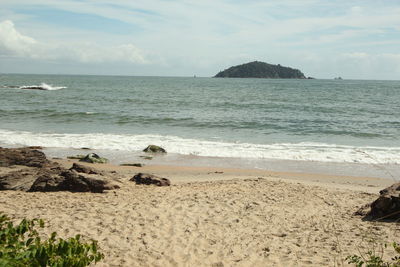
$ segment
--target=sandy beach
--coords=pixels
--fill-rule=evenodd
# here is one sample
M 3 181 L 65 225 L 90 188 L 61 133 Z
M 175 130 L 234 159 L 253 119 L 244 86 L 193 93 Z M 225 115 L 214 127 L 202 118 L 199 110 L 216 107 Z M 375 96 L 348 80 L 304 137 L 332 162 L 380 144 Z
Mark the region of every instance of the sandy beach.
M 380 242 L 399 241 L 399 225 L 395 223 L 368 222 L 353 214 L 359 207 L 376 199 L 379 191 L 394 182 L 390 180 L 364 177 L 348 177 L 317 174 L 274 172 L 256 170 L 166 166 L 124 167 L 105 164 L 87 164 L 101 170 L 115 179 L 122 188 L 104 193 L 36 192 L 2 191 L 0 195 L 0 210 L 16 220 L 23 218 L 43 218 L 47 223 L 46 234 L 56 231 L 62 238 L 80 234 L 89 239 L 97 239 L 106 258 L 96 266 L 337 266 L 346 265 L 345 257 L 368 247 L 367 239 L 374 238 Z M 173 185 L 167 187 L 137 185 L 128 179 L 138 172 L 152 173 L 170 179 Z M 70 167 L 75 160 L 57 160 L 63 166 Z

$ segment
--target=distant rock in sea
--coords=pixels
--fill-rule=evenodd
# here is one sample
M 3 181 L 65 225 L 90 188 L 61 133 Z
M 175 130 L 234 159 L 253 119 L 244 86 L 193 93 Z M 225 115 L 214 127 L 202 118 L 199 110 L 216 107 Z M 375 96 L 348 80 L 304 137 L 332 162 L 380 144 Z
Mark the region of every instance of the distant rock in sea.
M 288 67 L 281 66 L 280 64 L 274 65 L 263 62 L 257 61 L 231 67 L 225 70 L 220 72 L 213 77 L 222 78 L 264 78 L 287 79 L 306 79 L 305 75 L 299 70 Z

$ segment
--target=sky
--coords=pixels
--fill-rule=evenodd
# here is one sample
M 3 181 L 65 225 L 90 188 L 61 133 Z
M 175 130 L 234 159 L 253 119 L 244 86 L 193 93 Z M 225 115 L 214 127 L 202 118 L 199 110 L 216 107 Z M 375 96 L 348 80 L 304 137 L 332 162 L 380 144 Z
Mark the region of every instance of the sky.
M 300 69 L 305 75 L 320 78 L 331 78 L 340 76 L 347 79 L 400 80 L 400 0 L 394 0 L 194 0 L 0 0 L 0 73 L 69 74 L 154 76 L 213 76 L 218 72 L 232 66 L 257 60 Z

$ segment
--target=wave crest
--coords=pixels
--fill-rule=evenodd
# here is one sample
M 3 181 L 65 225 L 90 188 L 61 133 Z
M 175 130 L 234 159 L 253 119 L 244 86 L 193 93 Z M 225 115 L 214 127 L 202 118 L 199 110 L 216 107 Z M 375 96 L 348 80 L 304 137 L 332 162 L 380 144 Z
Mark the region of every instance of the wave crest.
M 212 157 L 224 157 L 237 158 L 260 159 L 296 160 L 305 161 L 338 162 L 376 164 L 400 164 L 400 147 L 361 147 L 309 142 L 292 143 L 261 144 L 220 142 L 194 139 L 187 139 L 175 136 L 149 135 L 133 135 L 93 133 L 94 134 L 65 134 L 35 133 L 23 131 L 18 131 L 0 130 L 0 144 L 15 145 L 28 145 L 61 148 L 71 148 L 90 147 L 94 149 L 98 149 L 128 151 L 136 152 L 140 151 L 149 144 L 156 144 L 162 146 L 170 153 L 175 153 L 185 155 L 192 155 Z
M 4 85 L 0 86 L 0 88 L 4 88 L 19 89 L 26 89 L 43 90 L 58 90 L 68 88 L 64 86 L 55 86 L 44 83 L 39 84 L 41 85 L 25 85 L 21 86 L 13 85 Z
M 41 85 L 34 85 L 20 86 L 19 89 L 29 89 L 46 90 L 58 90 L 68 88 L 64 86 L 54 86 L 44 83 L 39 84 Z

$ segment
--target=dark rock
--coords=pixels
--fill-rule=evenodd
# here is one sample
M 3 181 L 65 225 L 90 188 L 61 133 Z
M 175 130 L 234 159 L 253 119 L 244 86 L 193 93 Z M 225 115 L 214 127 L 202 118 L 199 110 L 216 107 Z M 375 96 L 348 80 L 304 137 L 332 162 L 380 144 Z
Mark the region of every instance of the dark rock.
M 73 163 L 73 165 L 70 169 L 70 170 L 74 170 L 79 173 L 94 174 L 101 174 L 101 172 L 100 172 L 95 169 L 91 167 L 76 163 Z
M 109 161 L 105 158 L 103 158 L 98 155 L 94 153 L 89 153 L 91 154 L 87 154 L 83 159 L 82 157 L 79 161 L 91 163 L 106 163 Z
M 396 220 L 400 219 L 400 182 L 394 184 L 387 188 L 380 191 L 380 196 L 375 201 L 370 204 L 370 210 L 366 212 L 365 211 L 369 206 L 364 206 L 357 211 L 356 214 L 365 215 L 364 219 L 367 220 Z
M 0 190 L 15 190 L 35 192 L 35 191 L 46 192 L 60 191 L 83 192 L 94 192 L 99 193 L 105 190 L 110 190 L 119 188 L 119 186 L 110 182 L 109 180 L 91 177 L 87 177 L 79 174 L 73 170 L 68 170 L 61 167 L 54 168 L 42 168 L 44 169 L 31 168 L 24 170 L 16 171 L 0 177 Z
M 34 149 L 24 148 L 0 148 L 0 167 L 6 167 L 14 165 L 22 165 L 32 167 L 42 167 L 50 163 L 46 158 L 45 154 L 42 152 Z
M 154 158 L 150 156 L 138 156 L 146 160 L 151 160 Z
M 31 187 L 35 180 L 44 173 L 57 174 L 66 169 L 60 167 L 57 163 L 52 163 L 42 168 L 30 167 L 20 170 L 10 172 L 0 177 L 0 190 L 9 190 L 28 191 Z
M 24 89 L 39 90 L 48 90 L 42 86 L 21 86 L 20 89 Z
M 120 166 L 127 166 L 138 167 L 142 167 L 145 165 L 141 163 L 122 163 L 124 164 L 120 164 Z
M 159 153 L 167 153 L 165 149 L 161 147 L 154 145 L 150 145 L 144 149 L 143 152 Z
M 59 185 L 65 180 L 65 177 L 64 177 L 59 174 L 52 172 L 43 171 L 40 174 L 29 189 L 28 191 L 33 192 L 39 191 L 40 192 L 64 191 L 65 189 L 60 187 Z
M 102 192 L 106 190 L 116 189 L 120 187 L 110 181 L 94 175 L 97 174 L 102 174 L 94 169 L 80 164 L 74 164 L 69 171 L 56 163 L 48 161 L 43 153 L 39 151 L 26 148 L 10 149 L 0 148 L 0 156 L 1 164 L 5 167 L 16 165 L 25 165 L 29 167 L 16 171 L 12 171 L 0 177 L 0 190 L 4 190 L 39 191 L 43 192 L 52 191 L 92 192 Z
M 170 183 L 169 179 L 165 178 L 158 177 L 154 175 L 142 173 L 138 173 L 138 174 L 131 178 L 130 181 L 134 181 L 137 184 L 153 185 L 152 184 L 159 186 L 170 186 L 171 183 Z
M 84 158 L 87 156 L 83 155 L 77 155 L 73 156 L 67 156 L 68 159 L 79 159 L 79 160 Z
M 355 212 L 354 211 L 354 215 L 361 216 L 365 216 L 369 213 L 371 205 L 372 204 L 366 204 L 362 206 Z
M 101 193 L 105 190 L 119 189 L 118 185 L 110 183 L 109 181 L 101 179 L 97 179 L 81 175 L 74 171 L 70 170 L 66 170 L 58 175 L 51 173 L 43 173 L 33 184 L 29 191 L 34 192 L 40 191 L 41 192 L 61 191 L 80 192 L 86 192 Z
M 44 148 L 41 146 L 29 146 L 25 148 L 32 149 L 41 150 Z
M 28 168 L 29 169 L 24 170 L 14 171 L 0 177 L 0 190 L 9 190 L 28 191 L 37 177 L 37 171 L 38 170 L 34 169 L 33 170 Z

